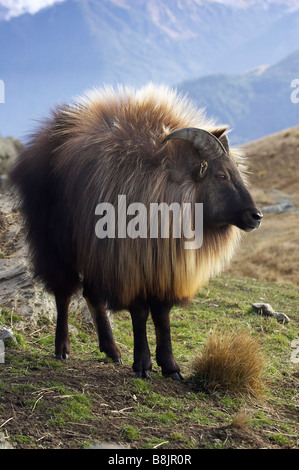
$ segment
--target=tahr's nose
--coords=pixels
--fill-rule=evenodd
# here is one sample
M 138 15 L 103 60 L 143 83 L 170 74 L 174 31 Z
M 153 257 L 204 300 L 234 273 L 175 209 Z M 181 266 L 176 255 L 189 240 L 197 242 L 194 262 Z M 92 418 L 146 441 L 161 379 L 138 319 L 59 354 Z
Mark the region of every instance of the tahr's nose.
M 251 215 L 251 217 L 255 220 L 259 221 L 263 218 L 263 214 L 260 212 L 253 212 Z
M 263 215 L 258 208 L 251 208 L 253 209 L 248 209 L 244 211 L 242 219 L 245 224 L 245 228 L 244 229 L 245 231 L 249 231 L 257 228 L 260 226 Z

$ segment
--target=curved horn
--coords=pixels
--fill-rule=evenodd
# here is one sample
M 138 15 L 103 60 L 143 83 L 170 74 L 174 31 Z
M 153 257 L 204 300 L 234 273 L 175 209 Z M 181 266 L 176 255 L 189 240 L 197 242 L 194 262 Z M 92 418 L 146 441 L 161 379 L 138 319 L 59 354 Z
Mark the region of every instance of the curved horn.
M 172 139 L 179 139 L 187 141 L 193 144 L 195 148 L 205 155 L 211 155 L 212 151 L 214 156 L 217 156 L 224 152 L 227 153 L 223 145 L 216 136 L 205 130 L 196 128 L 192 128 L 190 127 L 177 130 L 168 135 L 161 143 L 164 143 Z

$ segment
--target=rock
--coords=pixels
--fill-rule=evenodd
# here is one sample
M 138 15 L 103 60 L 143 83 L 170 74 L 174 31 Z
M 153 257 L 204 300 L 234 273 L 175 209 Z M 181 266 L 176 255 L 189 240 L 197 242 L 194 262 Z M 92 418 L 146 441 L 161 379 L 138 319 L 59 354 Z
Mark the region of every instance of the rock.
M 0 450 L 7 449 L 13 449 L 13 446 L 9 443 L 5 437 L 5 436 L 1 431 L 0 434 Z
M 257 312 L 259 314 L 266 316 L 273 316 L 274 312 L 275 313 L 273 309 L 270 304 L 266 303 L 256 303 L 252 304 L 252 306 Z
M 271 305 L 267 303 L 255 303 L 251 305 L 257 313 L 264 316 L 271 316 L 276 318 L 278 322 L 283 323 L 287 323 L 290 321 L 289 317 L 285 314 L 281 312 L 275 312 Z
M 299 339 L 295 340 L 294 339 L 291 343 L 291 348 L 294 349 L 291 354 L 291 359 L 290 357 L 291 362 L 295 364 L 299 364 Z
M 291 359 L 291 362 L 295 364 L 299 364 L 299 348 L 297 349 L 293 351 L 292 350 L 290 361 Z
M 36 324 L 40 316 L 44 316 L 53 322 L 56 318 L 56 309 L 55 300 L 52 295 L 45 291 L 44 286 L 33 279 L 30 263 L 28 259 L 28 250 L 19 214 L 14 209 L 14 202 L 10 194 L 0 194 L 0 203 L 1 207 L 0 220 L 0 241 L 1 245 L 0 254 L 0 309 L 5 308 L 11 310 L 17 315 L 22 317 L 25 323 L 29 323 Z M 69 310 L 79 312 L 83 316 L 83 321 L 90 322 L 90 315 L 86 303 L 81 294 L 73 297 Z
M 8 185 L 8 179 L 7 175 L 3 174 L 0 174 L 0 191 L 3 192 L 7 189 Z
M 0 138 L 0 174 L 7 173 L 9 168 L 14 162 L 18 154 L 23 148 L 23 146 L 21 142 L 11 137 L 5 138 Z
M 261 211 L 264 213 L 283 213 L 290 210 L 294 210 L 295 208 L 296 207 L 292 204 L 288 202 L 283 203 L 277 204 L 275 205 L 265 206 L 261 208 Z
M 5 362 L 5 346 L 3 340 L 0 339 L 0 364 L 6 363 Z
M 5 339 L 10 338 L 14 341 L 16 341 L 13 333 L 12 329 L 6 326 L 0 325 L 0 340 L 4 341 Z
M 4 215 L 0 209 L 0 231 L 4 230 L 6 226 L 6 220 Z
M 70 324 L 69 325 L 69 333 L 73 335 L 75 338 L 78 334 L 78 329 L 74 326 Z
M 289 323 L 290 321 L 289 317 L 285 314 L 281 312 L 275 312 L 275 315 L 274 315 L 279 323 Z
M 16 314 L 23 317 L 25 321 L 36 323 L 39 315 L 44 315 L 51 320 L 55 319 L 56 312 L 54 299 L 47 293 L 41 285 L 33 281 L 32 273 L 28 264 L 27 252 L 27 248 L 23 239 L 18 241 L 18 248 L 16 252 L 7 257 L 0 259 L 0 306 L 13 311 Z

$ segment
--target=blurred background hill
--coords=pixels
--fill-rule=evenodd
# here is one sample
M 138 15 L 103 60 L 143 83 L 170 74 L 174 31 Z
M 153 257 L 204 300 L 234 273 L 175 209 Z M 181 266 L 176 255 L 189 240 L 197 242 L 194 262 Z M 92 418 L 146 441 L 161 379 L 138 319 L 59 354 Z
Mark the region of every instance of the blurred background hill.
M 292 90 L 290 85 L 295 76 L 299 78 L 299 49 L 273 66 L 258 67 L 242 74 L 216 74 L 181 83 L 178 88 L 183 92 L 188 94 L 193 100 L 206 108 L 207 113 L 217 117 L 221 122 L 228 123 L 234 131 L 231 135 L 232 142 L 240 144 L 261 138 L 267 135 L 295 125 L 299 123 L 299 106 L 292 102 L 290 97 Z
M 238 252 L 230 268 L 230 272 L 239 275 L 264 280 L 283 283 L 289 282 L 299 286 L 299 168 L 298 164 L 299 150 L 299 126 L 290 128 L 249 143 L 244 146 L 248 158 L 252 193 L 263 212 L 264 216 L 261 227 L 257 230 L 244 236 Z
M 42 0 L 35 2 L 28 0 L 0 0 L 0 41 L 1 47 L 0 78 L 5 82 L 5 104 L 0 104 L 0 132 L 4 137 L 11 136 L 22 139 L 55 103 L 70 100 L 90 87 L 120 83 L 139 86 L 149 81 L 160 82 L 175 86 L 188 93 L 200 105 L 207 106 L 207 112 L 236 129 L 231 137 L 236 144 L 244 143 L 297 124 L 298 108 L 290 100 L 290 82 L 298 76 L 299 46 L 299 0 L 70 0 Z

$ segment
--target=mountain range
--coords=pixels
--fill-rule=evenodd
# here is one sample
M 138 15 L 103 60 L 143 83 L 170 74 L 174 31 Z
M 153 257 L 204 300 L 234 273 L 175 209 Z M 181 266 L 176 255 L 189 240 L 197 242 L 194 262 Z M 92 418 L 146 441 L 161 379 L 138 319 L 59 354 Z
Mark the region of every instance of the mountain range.
M 241 87 L 241 102 L 237 104 L 238 96 L 233 97 L 236 105 L 232 106 L 231 113 L 237 111 L 238 115 L 230 115 L 229 124 L 239 128 L 239 116 L 244 106 L 244 95 L 247 84 L 243 90 L 240 83 L 271 79 L 268 74 L 274 64 L 279 63 L 299 47 L 299 0 L 124 0 L 66 0 L 32 14 L 27 13 L 4 20 L 9 17 L 4 7 L 0 8 L 0 42 L 1 46 L 0 79 L 5 83 L 5 103 L 0 104 L 0 133 L 4 136 L 11 135 L 22 139 L 35 125 L 34 121 L 43 117 L 56 102 L 68 101 L 88 88 L 105 84 L 123 83 L 138 86 L 150 81 L 166 83 L 188 91 L 197 101 L 207 103 L 207 94 L 212 92 L 211 100 L 217 103 L 217 107 L 208 104 L 216 118 L 224 119 L 228 110 L 227 102 L 222 108 L 219 96 L 222 82 L 229 76 L 229 81 L 237 81 L 237 88 Z M 201 84 L 202 96 L 194 95 L 194 81 L 198 79 L 211 83 L 215 79 L 218 87 L 205 87 Z M 249 70 L 262 65 L 271 66 L 261 75 Z M 238 133 L 242 141 L 248 138 L 243 131 Z M 257 92 L 259 87 L 249 85 L 251 93 Z M 281 125 L 291 126 L 294 121 L 284 124 L 281 120 Z M 245 99 L 252 103 L 251 95 Z M 276 130 L 266 128 L 265 132 Z M 190 90 L 185 89 L 190 83 Z M 298 72 L 292 77 L 297 78 Z M 244 119 L 248 117 L 247 110 Z
M 216 117 L 218 121 L 229 125 L 232 129 L 231 142 L 239 145 L 279 131 L 286 128 L 298 125 L 299 118 L 299 49 L 272 67 L 259 67 L 243 74 L 216 74 L 207 76 L 194 80 L 183 82 L 177 87 L 183 94 L 187 94 L 195 102 L 206 109 L 206 114 Z M 297 84 L 296 88 L 290 87 L 294 79 Z

